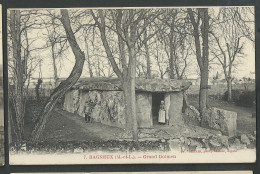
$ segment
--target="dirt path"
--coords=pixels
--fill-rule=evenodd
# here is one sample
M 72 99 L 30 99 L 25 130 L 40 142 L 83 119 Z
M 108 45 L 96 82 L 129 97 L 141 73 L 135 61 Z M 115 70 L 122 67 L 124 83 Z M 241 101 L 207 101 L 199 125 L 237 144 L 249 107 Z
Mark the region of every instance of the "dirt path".
M 116 139 L 117 135 L 122 131 L 122 129 L 114 127 L 104 125 L 100 123 L 86 123 L 84 118 L 79 116 L 78 115 L 69 113 L 65 111 L 59 110 L 54 110 L 52 116 L 48 122 L 44 131 L 43 134 L 42 140 L 53 142 L 54 141 L 99 141 L 103 140 Z

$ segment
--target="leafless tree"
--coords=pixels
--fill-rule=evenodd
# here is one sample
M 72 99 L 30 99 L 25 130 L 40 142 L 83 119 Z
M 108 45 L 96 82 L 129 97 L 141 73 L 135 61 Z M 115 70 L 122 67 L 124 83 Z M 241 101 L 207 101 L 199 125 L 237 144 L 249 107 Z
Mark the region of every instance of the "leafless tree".
M 77 42 L 73 31 L 72 30 L 68 11 L 66 10 L 61 10 L 61 22 L 65 30 L 68 41 L 71 47 L 73 53 L 76 59 L 74 67 L 69 76 L 66 80 L 61 82 L 58 87 L 56 87 L 45 105 L 41 115 L 36 122 L 36 124 L 33 130 L 31 139 L 29 141 L 34 142 L 38 141 L 41 134 L 46 124 L 51 112 L 60 98 L 65 95 L 66 92 L 77 82 L 81 75 L 84 64 L 85 58 L 84 52 L 82 52 Z
M 184 76 L 187 69 L 189 60 L 191 53 L 192 48 L 191 43 L 191 33 L 187 32 L 187 25 L 186 27 L 187 20 L 187 16 L 186 12 L 182 9 L 166 9 L 165 11 L 164 9 L 164 14 L 160 16 L 160 22 L 157 26 L 159 31 L 157 35 L 157 38 L 164 47 L 163 51 L 166 53 L 166 57 L 168 57 L 168 61 L 169 65 L 168 69 L 169 77 L 172 79 L 182 79 Z
M 234 78 L 232 73 L 235 66 L 239 62 L 239 58 L 242 58 L 244 55 L 243 50 L 245 43 L 246 38 L 253 41 L 252 34 L 247 31 L 251 27 L 245 24 L 246 22 L 241 18 L 246 16 L 246 14 L 239 14 L 243 12 L 242 8 L 238 8 L 234 7 L 232 8 L 221 8 L 218 14 L 214 20 L 214 29 L 210 32 L 213 37 L 216 45 L 211 48 L 211 51 L 220 63 L 224 73 L 225 79 L 227 83 L 228 95 L 228 101 L 232 101 L 232 79 Z M 248 21 L 251 18 L 247 17 Z
M 44 48 L 36 48 L 32 47 L 35 40 L 35 38 L 29 36 L 29 32 L 33 29 L 37 29 L 41 28 L 41 24 L 36 20 L 31 19 L 37 15 L 36 10 L 27 10 L 23 11 L 17 10 L 10 10 L 10 12 L 8 15 L 9 24 L 8 29 L 8 68 L 10 80 L 9 81 L 9 96 L 10 94 L 9 102 L 13 109 L 12 114 L 9 114 L 13 133 L 18 145 L 20 144 L 23 138 L 24 113 L 28 90 L 27 89 L 29 85 L 31 75 L 38 65 L 39 59 L 31 55 L 32 52 L 39 50 Z
M 13 79 L 14 77 L 14 86 L 13 95 L 15 95 L 13 103 L 15 114 L 11 115 L 12 124 L 15 137 L 16 141 L 20 144 L 22 141 L 24 121 L 24 110 L 23 89 L 23 64 L 21 54 L 21 33 L 20 35 L 21 29 L 21 14 L 19 10 L 11 10 L 10 13 L 10 27 L 12 44 L 13 50 L 12 49 L 14 63 L 15 73 Z
M 200 75 L 201 79 L 200 81 L 199 102 L 199 109 L 202 119 L 202 123 L 205 118 L 207 109 L 208 85 L 208 78 L 209 58 L 209 47 L 208 43 L 209 33 L 209 18 L 208 9 L 206 8 L 199 8 L 195 10 L 188 8 L 187 11 L 190 18 L 190 21 L 192 25 L 194 41 L 195 42 L 196 54 L 197 61 L 200 69 Z M 202 38 L 202 43 L 201 41 Z
M 150 10 L 143 10 L 145 9 L 137 10 L 132 9 L 126 10 L 117 9 L 119 10 L 103 10 L 91 11 L 93 17 L 98 28 L 100 32 L 101 38 L 105 51 L 113 69 L 117 76 L 121 81 L 122 83 L 125 101 L 126 115 L 127 128 L 133 130 L 133 137 L 134 141 L 138 141 L 138 133 L 136 111 L 135 85 L 136 71 L 136 62 L 138 50 L 150 39 L 156 34 L 151 34 L 144 39 L 140 37 L 145 33 L 147 25 L 152 21 L 158 16 L 156 14 L 150 13 L 149 14 Z M 107 33 L 113 31 L 114 35 L 112 36 L 117 37 L 120 59 L 120 63 L 121 67 L 119 67 L 113 54 L 109 43 Z M 146 22 L 143 21 L 146 20 Z

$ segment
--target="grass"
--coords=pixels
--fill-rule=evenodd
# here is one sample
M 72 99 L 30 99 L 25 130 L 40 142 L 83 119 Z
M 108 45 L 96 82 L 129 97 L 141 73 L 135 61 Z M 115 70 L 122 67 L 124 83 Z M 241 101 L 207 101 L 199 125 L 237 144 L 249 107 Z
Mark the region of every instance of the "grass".
M 227 110 L 232 111 L 237 113 L 237 130 L 238 135 L 245 134 L 253 134 L 254 131 L 256 131 L 256 118 L 252 118 L 252 114 L 255 113 L 256 113 L 256 107 L 243 107 L 235 105 L 235 103 L 232 103 L 226 102 L 220 99 L 215 99 L 211 97 L 209 97 L 209 102 L 208 100 L 209 107 L 214 107 L 221 108 Z M 199 101 L 198 97 L 188 97 L 188 99 L 189 103 L 197 108 L 199 107 Z

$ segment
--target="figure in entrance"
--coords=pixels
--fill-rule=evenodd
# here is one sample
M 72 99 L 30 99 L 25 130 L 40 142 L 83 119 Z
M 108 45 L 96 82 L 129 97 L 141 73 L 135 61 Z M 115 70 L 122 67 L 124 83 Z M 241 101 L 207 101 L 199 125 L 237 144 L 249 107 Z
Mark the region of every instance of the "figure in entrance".
M 158 122 L 164 124 L 166 123 L 166 115 L 165 104 L 163 100 L 162 99 L 160 106 L 159 114 L 158 121 Z

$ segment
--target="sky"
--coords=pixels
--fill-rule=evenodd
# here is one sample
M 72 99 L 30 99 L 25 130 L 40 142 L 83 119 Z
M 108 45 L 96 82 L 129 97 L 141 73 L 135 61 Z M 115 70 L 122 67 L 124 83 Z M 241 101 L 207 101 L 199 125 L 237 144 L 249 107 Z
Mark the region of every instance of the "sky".
M 244 77 L 248 77 L 252 76 L 251 72 L 255 72 L 255 49 L 253 45 L 251 43 L 247 42 L 245 45 L 245 47 L 243 59 L 239 59 L 241 60 L 241 64 L 237 66 L 236 70 L 233 75 L 237 78 L 239 79 Z M 74 65 L 74 55 L 70 52 L 71 53 L 66 56 L 70 59 L 66 59 L 63 63 L 62 68 L 62 72 L 59 72 L 59 76 L 65 78 L 63 77 L 68 77 Z M 53 77 L 53 73 L 52 62 L 50 59 L 45 59 L 42 64 L 42 77 Z M 187 78 L 198 78 L 197 70 L 194 65 L 189 67 L 189 71 Z M 212 70 L 210 70 L 210 75 L 211 77 L 216 74 L 217 70 L 219 74 L 223 72 L 222 68 L 219 66 L 217 67 L 216 67 Z M 88 63 L 85 63 L 83 72 L 82 77 L 88 77 L 87 64 Z M 39 69 L 38 69 L 33 73 L 33 77 L 38 77 L 39 75 Z M 197 57 L 193 57 L 193 62 L 197 65 L 196 58 Z
M 253 76 L 249 73 L 254 72 L 255 72 L 255 49 L 253 45 L 251 43 L 247 42 L 245 46 L 244 52 L 245 54 L 243 59 L 241 59 L 241 64 L 237 67 L 235 73 L 234 71 L 234 76 L 238 78 Z M 43 50 L 36 52 L 34 56 L 36 56 L 42 58 L 43 60 L 41 64 L 42 66 L 42 77 L 46 78 L 53 77 L 53 70 L 50 49 L 44 51 Z M 70 47 L 69 50 L 67 54 L 65 59 L 63 59 L 63 63 L 61 65 L 62 69 L 63 70 L 58 72 L 59 77 L 64 78 L 68 77 L 74 65 L 75 59 L 73 54 L 72 53 Z M 198 78 L 197 68 L 196 70 L 197 65 L 194 64 L 198 63 L 196 61 L 195 55 L 194 57 L 193 66 L 189 67 L 189 71 L 187 78 Z M 221 67 L 216 67 L 212 70 L 210 70 L 210 75 L 211 77 L 216 74 L 215 70 L 222 74 L 223 71 Z M 89 73 L 88 74 L 87 67 L 87 63 L 85 63 L 84 68 L 82 75 L 82 77 L 87 77 Z M 36 69 L 32 76 L 36 78 L 40 77 L 39 76 L 39 68 L 36 68 Z M 37 40 L 36 44 L 43 44 L 46 42 L 42 40 Z M 78 40 L 77 40 L 80 45 L 82 50 L 84 51 L 84 47 L 82 42 Z M 35 33 L 33 34 L 37 35 L 39 34 Z M 60 69 L 58 66 L 58 70 Z

